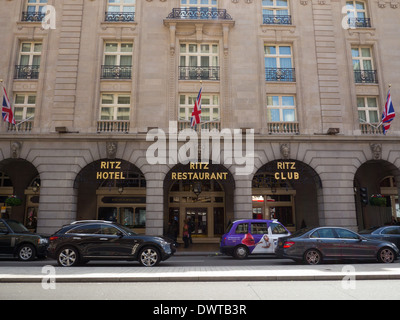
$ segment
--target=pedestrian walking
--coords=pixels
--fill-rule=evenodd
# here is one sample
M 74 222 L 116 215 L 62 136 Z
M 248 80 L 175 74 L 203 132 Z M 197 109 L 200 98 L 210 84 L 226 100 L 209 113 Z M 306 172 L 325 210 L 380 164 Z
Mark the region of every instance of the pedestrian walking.
M 189 246 L 189 227 L 187 219 L 184 220 L 183 232 L 183 236 L 184 248 L 188 248 Z
M 191 218 L 192 217 L 188 217 L 188 225 L 189 239 L 189 243 L 192 244 L 193 244 L 192 238 L 192 234 L 195 230 L 195 225 Z

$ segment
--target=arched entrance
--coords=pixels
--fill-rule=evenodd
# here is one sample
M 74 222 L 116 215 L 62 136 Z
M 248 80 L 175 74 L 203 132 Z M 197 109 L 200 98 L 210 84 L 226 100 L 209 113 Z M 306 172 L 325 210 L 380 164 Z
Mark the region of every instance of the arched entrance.
M 258 219 L 277 219 L 291 231 L 297 230 L 306 226 L 319 226 L 318 202 L 318 198 L 321 194 L 322 184 L 318 174 L 309 166 L 302 162 L 294 160 L 275 160 L 261 167 L 253 177 L 252 188 L 253 218 Z
M 119 159 L 103 159 L 94 162 L 86 166 L 78 175 L 75 181 L 75 187 L 78 191 L 77 212 L 77 220 L 101 220 L 114 221 L 133 229 L 135 232 L 144 234 L 146 226 L 146 180 L 142 172 L 134 165 L 127 161 Z
M 2 217 L 16 220 L 22 223 L 30 230 L 35 232 L 37 227 L 37 217 L 39 205 L 40 187 L 40 176 L 35 166 L 31 163 L 23 159 L 17 159 L 9 158 L 0 162 L 0 199 L 1 215 Z M 13 196 L 21 200 L 20 205 L 16 206 L 7 206 L 6 199 Z
M 168 173 L 164 181 L 165 204 L 164 217 L 164 234 L 171 236 L 173 228 L 178 241 L 182 241 L 183 225 L 185 219 L 189 219 L 193 222 L 193 226 L 192 238 L 194 243 L 218 243 L 228 223 L 234 219 L 234 207 L 233 198 L 235 183 L 232 175 L 226 168 L 221 165 L 205 164 L 190 164 L 186 165 L 177 165 Z
M 359 230 L 361 230 L 377 226 L 392 224 L 394 220 L 400 219 L 399 210 L 399 201 L 398 203 L 399 193 L 397 187 L 399 183 L 400 171 L 396 166 L 389 162 L 382 160 L 372 160 L 366 162 L 359 167 L 355 175 L 354 182 L 354 186 L 357 216 L 357 222 Z M 377 198 L 381 198 L 381 201 L 376 201 Z

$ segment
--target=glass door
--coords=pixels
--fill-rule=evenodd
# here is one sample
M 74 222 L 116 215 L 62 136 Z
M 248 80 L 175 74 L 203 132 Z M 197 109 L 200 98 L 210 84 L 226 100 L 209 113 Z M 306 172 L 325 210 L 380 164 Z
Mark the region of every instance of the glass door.
M 187 208 L 186 211 L 186 218 L 189 222 L 189 220 L 194 223 L 192 235 L 196 236 L 206 236 L 208 233 L 208 226 L 207 215 L 208 209 L 206 208 Z

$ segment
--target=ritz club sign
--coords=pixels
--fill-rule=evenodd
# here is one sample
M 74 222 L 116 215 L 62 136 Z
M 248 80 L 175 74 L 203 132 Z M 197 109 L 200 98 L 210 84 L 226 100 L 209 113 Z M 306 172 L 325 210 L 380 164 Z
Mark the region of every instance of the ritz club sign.
M 276 170 L 277 170 L 274 174 L 275 181 L 276 180 L 298 180 L 300 179 L 300 175 L 296 167 L 296 162 L 284 161 L 278 161 L 276 164 Z

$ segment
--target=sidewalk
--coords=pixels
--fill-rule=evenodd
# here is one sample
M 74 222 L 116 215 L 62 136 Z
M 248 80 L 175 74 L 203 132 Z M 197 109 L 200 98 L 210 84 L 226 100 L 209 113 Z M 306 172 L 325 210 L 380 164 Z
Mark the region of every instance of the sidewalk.
M 388 265 L 374 264 L 361 264 L 347 265 L 339 264 L 311 266 L 299 265 L 249 266 L 212 266 L 180 267 L 160 266 L 152 268 L 145 268 L 135 264 L 127 266 L 88 266 L 68 268 L 54 267 L 55 264 L 51 264 L 45 270 L 41 267 L 0 267 L 0 283 L 21 283 L 32 282 L 39 283 L 47 281 L 52 275 L 57 283 L 66 282 L 172 282 L 231 281 L 280 281 L 341 280 L 400 280 L 400 263 Z

